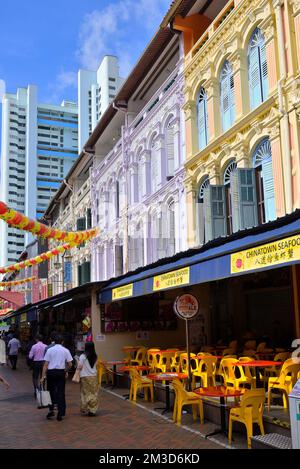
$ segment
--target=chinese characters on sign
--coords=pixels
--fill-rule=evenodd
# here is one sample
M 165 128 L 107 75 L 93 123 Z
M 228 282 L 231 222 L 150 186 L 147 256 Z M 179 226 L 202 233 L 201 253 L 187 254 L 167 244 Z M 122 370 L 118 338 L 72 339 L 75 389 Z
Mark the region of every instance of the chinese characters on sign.
M 287 238 L 263 245 L 247 250 L 242 251 L 231 255 L 231 273 L 236 273 L 263 268 L 297 260 L 300 260 L 300 235 Z
M 196 297 L 190 294 L 184 294 L 177 297 L 174 304 L 174 311 L 177 316 L 182 319 L 189 320 L 194 318 L 198 315 L 199 309 L 199 305 L 198 301 Z
M 132 297 L 133 295 L 133 284 L 128 284 L 121 287 L 113 289 L 112 292 L 112 300 L 122 299 L 123 298 Z
M 156 276 L 153 279 L 153 291 L 156 291 L 173 287 L 189 284 L 190 278 L 190 267 L 185 268 L 181 269 Z

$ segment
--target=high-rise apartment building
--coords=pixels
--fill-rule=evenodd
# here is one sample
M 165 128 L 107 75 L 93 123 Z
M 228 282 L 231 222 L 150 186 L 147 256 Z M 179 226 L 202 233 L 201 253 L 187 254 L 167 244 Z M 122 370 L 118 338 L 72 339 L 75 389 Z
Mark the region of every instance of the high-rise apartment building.
M 2 134 L 0 199 L 13 208 L 32 218 L 39 219 L 77 157 L 78 151 L 78 109 L 76 103 L 65 101 L 59 106 L 54 105 L 38 104 L 37 87 L 31 84 L 27 88 L 19 88 L 16 94 L 4 94 L 2 105 Z M 1 220 L 0 229 L 0 265 L 16 261 L 25 247 L 31 239 L 31 235 L 8 226 Z
M 103 59 L 97 71 L 91 71 L 80 69 L 78 73 L 78 97 L 79 125 L 79 131 L 78 148 L 80 152 L 91 134 L 97 123 L 104 113 L 108 106 L 116 96 L 117 92 L 124 81 L 119 75 L 119 66 L 118 57 L 106 55 Z

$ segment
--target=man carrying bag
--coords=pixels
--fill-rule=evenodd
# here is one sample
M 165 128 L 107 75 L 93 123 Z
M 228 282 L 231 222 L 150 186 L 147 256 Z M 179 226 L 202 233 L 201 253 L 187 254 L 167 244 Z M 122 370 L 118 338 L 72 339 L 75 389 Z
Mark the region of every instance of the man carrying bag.
M 45 384 L 43 383 L 36 387 L 36 397 L 38 406 L 38 410 L 39 409 L 51 406 L 49 405 L 52 405 L 52 401 L 51 399 L 50 392 L 47 390 L 45 390 Z
M 60 422 L 65 415 L 66 410 L 65 391 L 65 377 L 67 369 L 71 368 L 73 359 L 68 349 L 62 346 L 63 339 L 59 334 L 54 338 L 55 345 L 48 349 L 45 354 L 44 360 L 45 360 L 42 374 L 41 383 L 42 385 L 47 375 L 47 384 L 50 394 L 52 403 L 49 407 L 49 412 L 45 418 L 50 419 L 55 416 L 53 403 L 56 403 L 58 408 L 57 419 Z

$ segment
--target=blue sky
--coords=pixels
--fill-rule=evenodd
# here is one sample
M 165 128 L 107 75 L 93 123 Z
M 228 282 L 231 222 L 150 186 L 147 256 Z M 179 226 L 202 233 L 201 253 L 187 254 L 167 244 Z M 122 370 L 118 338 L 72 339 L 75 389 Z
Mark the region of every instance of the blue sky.
M 152 36 L 172 0 L 25 0 L 1 1 L 0 30 L 0 80 L 4 80 L 7 92 L 16 92 L 17 87 L 25 86 L 29 83 L 39 85 L 39 101 L 58 105 L 63 99 L 77 100 L 77 72 L 79 68 L 96 69 L 105 53 L 119 56 L 122 76 L 126 76 Z

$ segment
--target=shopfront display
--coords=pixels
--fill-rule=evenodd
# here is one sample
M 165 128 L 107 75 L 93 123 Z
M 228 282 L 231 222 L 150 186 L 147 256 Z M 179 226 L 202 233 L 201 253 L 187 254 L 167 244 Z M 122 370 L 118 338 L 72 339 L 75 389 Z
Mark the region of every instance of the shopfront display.
M 177 321 L 173 312 L 173 305 L 172 301 L 163 299 L 158 296 L 151 295 L 145 299 L 141 299 L 137 298 L 111 302 L 104 306 L 101 311 L 101 330 L 103 333 L 132 331 L 171 330 L 177 329 Z

